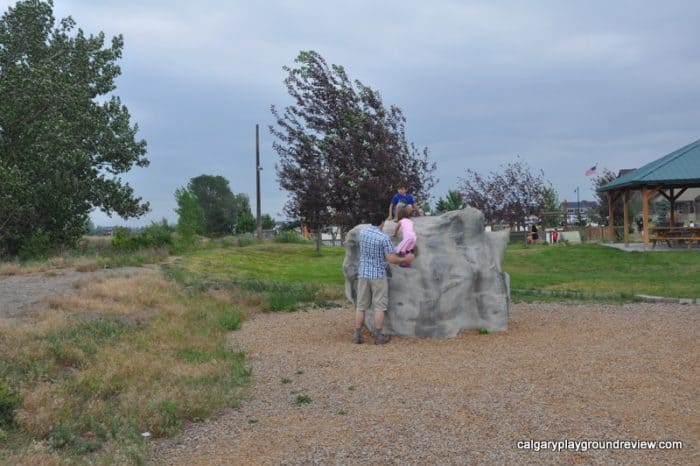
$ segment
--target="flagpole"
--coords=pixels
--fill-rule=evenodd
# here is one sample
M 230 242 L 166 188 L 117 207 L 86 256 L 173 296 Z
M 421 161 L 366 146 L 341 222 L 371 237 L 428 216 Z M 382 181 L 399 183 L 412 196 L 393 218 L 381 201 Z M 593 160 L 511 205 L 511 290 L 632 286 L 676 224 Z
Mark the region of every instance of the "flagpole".
M 577 186 L 576 190 L 577 196 L 577 215 L 576 219 L 578 224 L 579 229 L 581 225 L 581 219 L 579 191 L 579 187 Z

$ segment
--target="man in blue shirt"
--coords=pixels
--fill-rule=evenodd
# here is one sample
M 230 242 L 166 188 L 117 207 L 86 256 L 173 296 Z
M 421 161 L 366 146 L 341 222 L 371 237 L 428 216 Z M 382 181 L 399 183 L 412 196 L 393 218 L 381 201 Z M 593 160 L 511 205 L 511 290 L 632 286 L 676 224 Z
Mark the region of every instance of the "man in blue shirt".
M 388 282 L 386 274 L 387 263 L 398 264 L 404 262 L 410 263 L 415 257 L 413 253 L 400 258 L 395 252 L 392 242 L 383 231 L 384 218 L 383 213 L 375 213 L 370 220 L 371 226 L 364 229 L 359 233 L 359 244 L 360 256 L 359 261 L 355 321 L 355 331 L 351 342 L 358 344 L 363 343 L 361 330 L 364 322 L 365 312 L 369 309 L 374 310 L 375 344 L 386 344 L 389 340 L 389 336 L 383 334 L 384 315 L 388 305 Z
M 414 199 L 412 195 L 408 193 L 408 190 L 404 183 L 398 186 L 397 193 L 393 197 L 389 206 L 389 210 L 387 218 L 391 219 L 396 218 L 397 212 L 399 207 L 404 207 L 408 208 L 410 214 L 414 209 Z

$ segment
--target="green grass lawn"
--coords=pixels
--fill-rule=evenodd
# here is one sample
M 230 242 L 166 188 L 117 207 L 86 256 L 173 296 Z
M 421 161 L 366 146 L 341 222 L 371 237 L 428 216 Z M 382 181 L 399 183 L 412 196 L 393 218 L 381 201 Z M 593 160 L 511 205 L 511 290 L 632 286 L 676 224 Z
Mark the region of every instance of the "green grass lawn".
M 344 281 L 342 270 L 342 264 L 344 256 L 344 248 L 336 247 L 324 247 L 321 255 L 316 254 L 315 246 L 311 244 L 293 244 L 264 243 L 241 247 L 200 251 L 186 257 L 185 262 L 187 268 L 213 279 L 226 279 L 234 281 L 257 280 L 292 283 L 297 282 L 311 283 L 321 285 L 342 285 Z
M 511 276 L 511 286 L 516 297 L 520 294 L 527 295 L 527 291 L 550 292 L 564 296 L 569 292 L 597 295 L 617 295 L 624 298 L 639 294 L 684 298 L 700 298 L 700 255 L 697 251 L 629 252 L 594 244 L 552 246 L 540 245 L 525 247 L 521 245 L 509 245 L 503 268 Z
M 247 295 L 254 294 L 261 298 L 259 305 L 264 311 L 294 311 L 299 309 L 301 303 L 328 306 L 343 301 L 343 282 L 342 265 L 345 249 L 338 247 L 323 248 L 321 255 L 317 254 L 314 245 L 308 244 L 263 242 L 251 244 L 243 247 L 226 247 L 195 251 L 180 258 L 173 264 L 164 267 L 167 274 L 188 288 L 203 290 L 214 287 L 235 289 Z
M 627 252 L 594 244 L 547 246 L 539 245 L 526 247 L 516 244 L 508 246 L 503 267 L 510 275 L 513 300 L 548 299 L 590 299 L 633 300 L 635 293 L 685 298 L 700 298 L 700 255 L 695 251 Z M 198 251 L 184 257 L 178 265 L 207 281 L 219 281 L 293 284 L 337 287 L 343 284 L 342 265 L 345 249 L 338 247 L 323 247 L 321 255 L 316 255 L 314 244 L 291 244 L 263 243 L 248 246 Z

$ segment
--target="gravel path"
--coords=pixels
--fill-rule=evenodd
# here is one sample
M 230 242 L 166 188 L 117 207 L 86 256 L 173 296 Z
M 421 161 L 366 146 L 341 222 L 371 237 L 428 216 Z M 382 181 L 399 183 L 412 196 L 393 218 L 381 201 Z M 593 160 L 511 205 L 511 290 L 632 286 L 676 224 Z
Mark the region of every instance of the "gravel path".
M 385 347 L 350 344 L 352 310 L 314 310 L 290 314 L 261 314 L 245 322 L 242 329 L 232 334 L 232 345 L 248 352 L 256 381 L 240 409 L 229 410 L 216 419 L 189 425 L 177 438 L 155 441 L 152 462 L 160 464 L 522 464 L 573 464 L 700 465 L 700 377 L 698 351 L 700 306 L 663 304 L 603 305 L 520 304 L 512 305 L 509 331 L 482 336 L 468 331 L 453 339 L 440 341 L 395 338 Z M 590 450 L 586 452 L 518 451 L 517 442 L 529 440 L 681 440 L 682 450 Z M 297 396 L 307 396 L 311 403 L 297 404 Z

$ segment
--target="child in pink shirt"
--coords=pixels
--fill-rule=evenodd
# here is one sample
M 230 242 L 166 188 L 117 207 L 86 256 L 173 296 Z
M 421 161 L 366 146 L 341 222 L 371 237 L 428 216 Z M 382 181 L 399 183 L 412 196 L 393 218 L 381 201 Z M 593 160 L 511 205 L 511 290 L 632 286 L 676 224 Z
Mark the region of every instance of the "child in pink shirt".
M 395 250 L 398 255 L 402 256 L 413 251 L 415 247 L 417 238 L 412 220 L 410 218 L 410 210 L 406 208 L 400 208 L 398 214 L 398 223 L 393 236 L 397 236 L 398 232 L 402 231 L 402 241 L 396 246 Z M 402 263 L 399 266 L 406 267 L 411 265 Z

